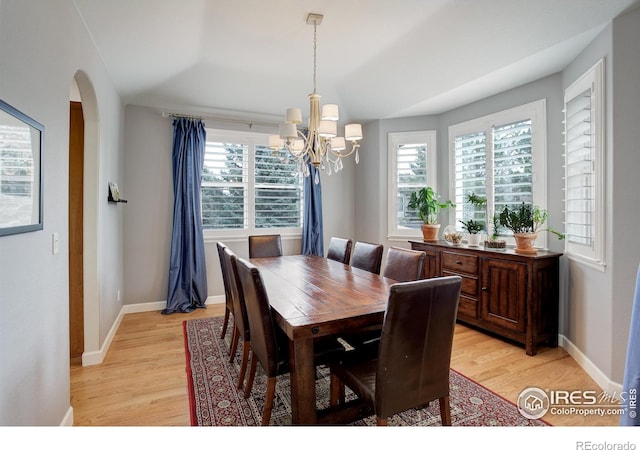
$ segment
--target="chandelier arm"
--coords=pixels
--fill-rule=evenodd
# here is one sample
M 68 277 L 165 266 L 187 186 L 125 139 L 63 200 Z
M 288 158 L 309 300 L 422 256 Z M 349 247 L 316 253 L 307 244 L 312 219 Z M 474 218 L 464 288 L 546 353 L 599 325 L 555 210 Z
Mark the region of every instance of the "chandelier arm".
M 345 158 L 351 156 L 360 146 L 361 145 L 355 142 L 354 142 L 350 151 L 346 153 L 342 151 L 338 152 L 334 150 L 329 147 L 330 152 L 335 156 L 341 158 Z

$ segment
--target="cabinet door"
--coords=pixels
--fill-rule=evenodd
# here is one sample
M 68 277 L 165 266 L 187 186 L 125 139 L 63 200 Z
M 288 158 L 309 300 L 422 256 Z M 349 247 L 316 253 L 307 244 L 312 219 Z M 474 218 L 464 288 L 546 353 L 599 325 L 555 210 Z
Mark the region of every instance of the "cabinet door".
M 526 264 L 487 258 L 482 258 L 481 288 L 481 319 L 485 321 L 507 329 L 522 333 L 526 331 L 527 268 Z

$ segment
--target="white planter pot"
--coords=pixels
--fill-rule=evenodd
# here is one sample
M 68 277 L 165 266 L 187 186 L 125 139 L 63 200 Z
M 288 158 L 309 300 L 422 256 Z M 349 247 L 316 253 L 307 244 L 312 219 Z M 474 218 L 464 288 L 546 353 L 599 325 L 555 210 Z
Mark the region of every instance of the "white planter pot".
M 467 233 L 466 235 L 466 239 L 469 247 L 475 247 L 479 246 L 480 241 L 481 237 L 481 234 L 471 234 Z

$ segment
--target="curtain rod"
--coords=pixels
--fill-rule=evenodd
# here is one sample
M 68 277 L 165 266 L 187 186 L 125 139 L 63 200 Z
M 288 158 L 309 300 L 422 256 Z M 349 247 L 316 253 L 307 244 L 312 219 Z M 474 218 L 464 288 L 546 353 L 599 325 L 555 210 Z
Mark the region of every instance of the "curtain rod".
M 185 118 L 205 120 L 207 119 L 215 121 L 244 124 L 249 126 L 251 129 L 253 125 L 271 127 L 276 127 L 279 125 L 277 123 L 273 123 L 230 118 L 209 116 L 195 115 L 162 112 L 162 117 L 173 118 Z

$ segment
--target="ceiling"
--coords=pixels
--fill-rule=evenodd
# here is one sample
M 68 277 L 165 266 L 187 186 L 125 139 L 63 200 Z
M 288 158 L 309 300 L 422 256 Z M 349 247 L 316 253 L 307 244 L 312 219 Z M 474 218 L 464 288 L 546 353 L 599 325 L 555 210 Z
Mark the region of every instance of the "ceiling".
M 313 27 L 305 22 L 309 12 L 324 14 L 323 22 L 317 27 L 317 90 L 324 103 L 339 103 L 341 119 L 365 121 L 376 119 L 440 113 L 562 70 L 613 18 L 638 1 L 632 0 L 246 0 L 74 0 L 115 85 L 125 102 L 175 112 L 251 118 L 282 118 L 287 107 L 308 108 L 307 95 L 313 91 Z

